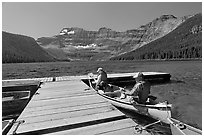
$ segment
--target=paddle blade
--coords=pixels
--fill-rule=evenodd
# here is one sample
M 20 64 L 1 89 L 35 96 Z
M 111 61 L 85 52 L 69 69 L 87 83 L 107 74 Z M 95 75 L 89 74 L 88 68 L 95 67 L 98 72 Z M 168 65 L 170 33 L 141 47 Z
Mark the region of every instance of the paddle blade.
M 158 98 L 152 95 L 148 95 L 148 99 L 149 98 L 153 100 L 156 100 Z

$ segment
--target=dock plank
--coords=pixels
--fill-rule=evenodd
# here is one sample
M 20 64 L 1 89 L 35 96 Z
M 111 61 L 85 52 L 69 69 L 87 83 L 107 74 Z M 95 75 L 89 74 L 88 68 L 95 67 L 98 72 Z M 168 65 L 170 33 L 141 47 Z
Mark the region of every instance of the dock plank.
M 98 107 L 93 107 L 88 109 L 84 108 L 86 109 L 74 109 L 70 111 L 69 109 L 64 110 L 64 112 L 62 109 L 62 112 L 58 111 L 59 112 L 53 111 L 55 112 L 47 113 L 43 114 L 43 111 L 41 112 L 37 115 L 36 115 L 29 117 L 23 117 L 23 121 L 24 120 L 27 122 L 24 124 L 34 123 L 38 123 L 44 121 L 54 120 L 67 118 L 80 117 L 84 115 L 91 115 L 96 113 L 100 113 L 112 111 L 115 109 L 110 106 L 105 105 Z M 37 122 L 36 120 L 37 118 Z
M 67 130 L 56 132 L 51 133 L 48 135 L 68 135 L 66 134 L 73 135 L 97 135 L 101 134 L 108 133 L 115 131 L 119 131 L 118 130 L 131 128 L 132 129 L 135 127 L 136 123 L 135 123 L 131 120 L 127 118 L 128 119 L 122 119 L 114 121 L 102 123 L 89 126 Z M 124 133 L 127 135 L 131 133 Z M 135 130 L 131 130 L 133 131 Z
M 68 107 L 69 108 L 74 107 L 78 106 L 76 107 L 84 106 L 93 105 L 93 104 L 97 105 L 103 103 L 107 103 L 107 101 L 105 100 L 100 100 L 94 101 L 96 100 L 92 100 L 86 101 L 88 100 L 84 100 L 80 102 L 80 104 L 68 104 L 60 103 L 62 104 L 57 103 L 59 104 L 49 105 L 44 106 L 30 107 L 28 110 L 28 107 L 26 111 L 28 114 L 28 112 L 30 113 L 38 111 L 44 111 L 56 109 L 59 109 Z M 60 106 L 62 107 L 59 107 Z
M 45 94 L 40 96 L 38 96 L 34 99 L 33 100 L 33 101 L 37 101 L 38 102 L 40 100 L 50 100 L 55 99 L 55 100 L 60 98 L 64 99 L 62 98 L 80 97 L 84 96 L 95 95 L 96 93 L 91 92 L 88 92 L 84 93 L 79 93 L 71 94 L 67 93 L 63 94 L 53 94 L 53 96 L 49 94 Z
M 56 113 L 54 114 L 60 113 L 64 113 L 71 112 L 80 111 L 92 109 L 107 107 L 111 108 L 112 107 L 111 105 L 107 105 L 107 102 L 102 102 L 104 103 L 90 104 L 86 105 L 72 106 L 56 106 L 55 108 L 47 109 L 45 110 L 47 111 L 43 111 L 46 109 L 42 109 L 37 111 L 29 111 L 29 113 L 25 116 L 23 118 L 35 117 L 40 116 L 46 115 L 50 115 Z M 112 109 L 114 109 L 113 107 Z
M 77 89 L 76 92 L 72 93 L 68 91 L 64 91 L 64 90 L 57 92 L 51 92 L 53 93 L 47 92 L 40 92 L 36 93 L 41 95 L 37 97 L 36 96 L 35 100 L 46 99 L 44 98 L 48 98 L 52 97 L 50 98 L 57 97 L 55 98 L 63 96 L 67 95 L 65 96 L 77 96 L 89 94 L 96 94 L 96 93 L 91 91 L 90 93 L 89 89 L 85 89 L 84 91 L 77 92 Z
M 43 106 L 48 106 L 58 104 L 74 104 L 74 103 L 78 104 L 82 103 L 79 101 L 89 101 L 90 99 L 97 100 L 98 98 L 98 101 L 104 100 L 103 98 L 98 96 L 99 95 L 89 95 L 88 97 L 86 96 L 69 97 L 55 98 L 42 100 L 40 101 L 33 101 L 33 103 L 29 103 L 27 107 L 26 108 L 34 107 Z
M 92 122 L 94 125 L 97 120 L 105 119 L 118 118 L 118 117 L 122 119 L 123 118 L 125 118 L 125 115 L 122 114 L 115 110 L 116 111 L 111 111 L 104 113 L 98 113 L 90 115 L 86 115 L 78 117 L 68 118 L 54 120 L 44 121 L 38 123 L 34 123 L 26 124 L 26 122 L 19 126 L 18 130 L 17 128 L 17 133 L 20 134 L 46 134 L 59 131 L 67 130 L 78 127 L 84 126 L 88 123 L 89 126 Z M 10 129 L 9 134 L 12 134 L 12 132 L 15 128 L 17 126 L 13 126 L 11 130 Z M 32 133 L 27 133 L 30 132 Z

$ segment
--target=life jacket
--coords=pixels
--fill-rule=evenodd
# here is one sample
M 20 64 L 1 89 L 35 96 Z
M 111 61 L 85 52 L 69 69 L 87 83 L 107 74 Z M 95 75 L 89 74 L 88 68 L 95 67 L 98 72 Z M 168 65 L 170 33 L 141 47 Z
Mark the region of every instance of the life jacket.
M 139 89 L 138 94 L 140 104 L 141 103 L 145 103 L 147 101 L 148 97 L 148 96 L 150 93 L 150 84 L 149 83 L 144 81 L 140 81 L 139 84 L 140 91 Z

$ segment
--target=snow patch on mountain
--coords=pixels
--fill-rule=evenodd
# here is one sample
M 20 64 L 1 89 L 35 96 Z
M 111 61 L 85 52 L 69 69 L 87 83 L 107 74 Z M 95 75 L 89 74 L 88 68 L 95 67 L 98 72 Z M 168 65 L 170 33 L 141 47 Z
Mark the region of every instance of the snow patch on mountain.
M 80 46 L 75 46 L 75 48 L 80 49 L 89 49 L 97 47 L 97 44 L 93 43 L 85 46 L 78 45 Z
M 75 31 L 71 30 L 70 32 L 68 29 L 63 29 L 60 33 L 60 35 L 66 35 L 75 34 Z

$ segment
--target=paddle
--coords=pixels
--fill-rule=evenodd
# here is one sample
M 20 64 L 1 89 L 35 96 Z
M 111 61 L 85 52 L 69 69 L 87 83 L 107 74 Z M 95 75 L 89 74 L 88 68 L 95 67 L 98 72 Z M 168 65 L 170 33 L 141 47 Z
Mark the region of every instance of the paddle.
M 90 79 L 94 79 L 95 82 L 96 80 L 96 78 L 94 78 L 94 74 L 92 73 L 88 73 L 89 80 Z
M 88 73 L 89 83 L 91 88 L 95 90 L 98 91 L 98 89 L 95 89 L 92 84 L 94 84 L 97 83 L 97 78 L 94 78 L 94 74 L 93 73 Z M 94 82 L 91 82 L 92 79 L 94 80 Z M 94 83 L 94 82 L 96 82 Z
M 149 98 L 153 100 L 156 100 L 158 98 L 152 95 L 148 95 L 148 99 Z

